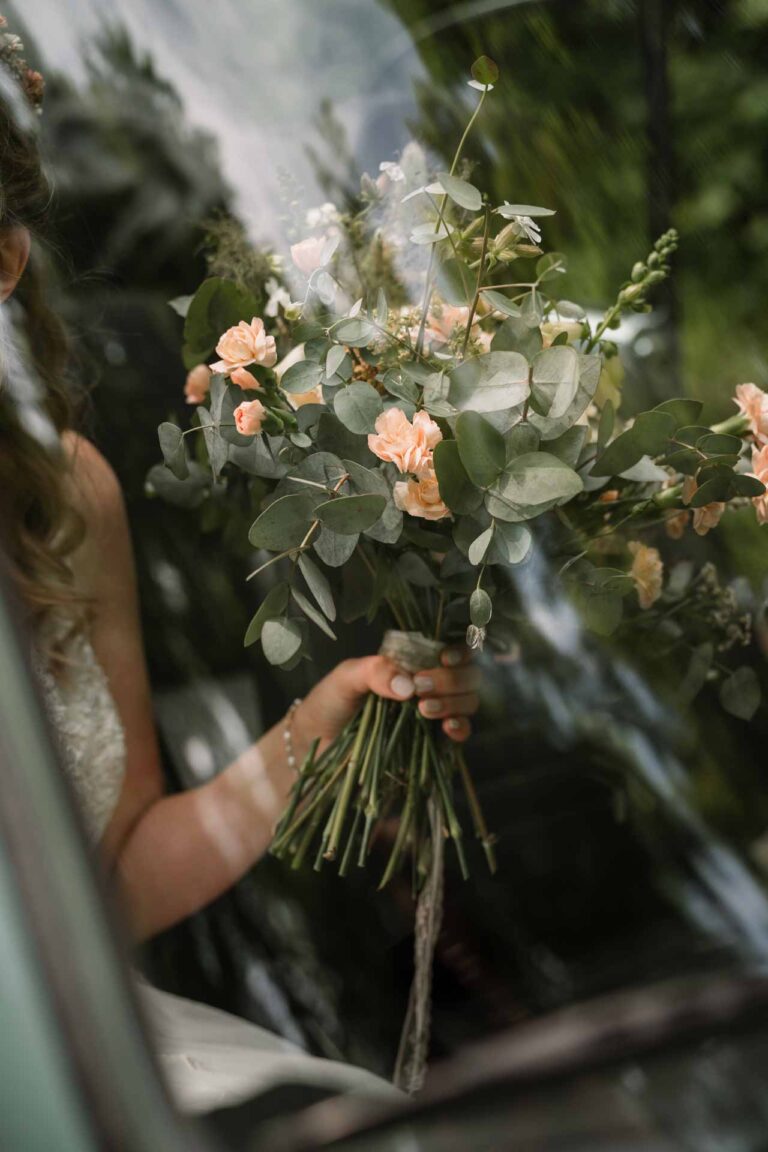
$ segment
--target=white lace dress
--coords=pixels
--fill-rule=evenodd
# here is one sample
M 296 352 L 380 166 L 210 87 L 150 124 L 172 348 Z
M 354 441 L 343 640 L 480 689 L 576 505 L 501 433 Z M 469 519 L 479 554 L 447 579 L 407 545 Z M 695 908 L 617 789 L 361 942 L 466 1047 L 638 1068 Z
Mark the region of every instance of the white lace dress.
M 238 1104 L 272 1087 L 285 1084 L 309 1084 L 341 1092 L 381 1098 L 400 1096 L 391 1085 L 361 1068 L 307 1055 L 293 1044 L 242 1019 L 202 1004 L 162 992 L 137 975 L 137 987 L 154 1037 L 156 1051 L 178 1106 L 186 1112 L 197 1113 Z M 87 637 L 81 634 L 68 646 L 66 671 L 55 679 L 39 657 L 36 662 L 53 724 L 58 732 L 65 767 L 78 795 L 88 829 L 95 842 L 99 840 L 118 801 L 125 772 L 124 733 L 105 677 Z

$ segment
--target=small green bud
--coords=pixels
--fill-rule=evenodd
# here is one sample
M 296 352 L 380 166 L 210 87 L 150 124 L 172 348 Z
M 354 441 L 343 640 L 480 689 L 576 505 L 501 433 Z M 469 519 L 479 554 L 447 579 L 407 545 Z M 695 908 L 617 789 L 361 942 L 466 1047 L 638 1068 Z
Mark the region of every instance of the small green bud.
M 648 269 L 654 269 L 658 267 L 660 263 L 660 257 L 659 252 L 660 251 L 656 250 L 650 254 L 648 260 Z
M 642 296 L 643 288 L 642 284 L 631 284 L 622 289 L 618 297 L 620 304 L 631 304 Z
M 633 267 L 631 274 L 631 279 L 633 283 L 639 283 L 644 279 L 646 272 L 646 265 L 642 262 L 637 262 Z

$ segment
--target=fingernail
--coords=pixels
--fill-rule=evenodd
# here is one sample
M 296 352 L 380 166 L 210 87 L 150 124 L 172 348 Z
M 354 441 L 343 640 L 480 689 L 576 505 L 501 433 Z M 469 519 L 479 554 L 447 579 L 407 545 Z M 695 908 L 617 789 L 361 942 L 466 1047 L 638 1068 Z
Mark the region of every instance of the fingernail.
M 436 714 L 442 711 L 443 705 L 439 699 L 432 698 L 423 702 L 422 707 L 424 712 L 428 714 Z
M 417 675 L 414 681 L 416 692 L 428 692 L 434 690 L 434 681 L 430 676 Z
M 462 661 L 462 653 L 455 649 L 447 649 L 444 654 L 444 663 L 448 666 L 458 666 Z
M 402 674 L 395 675 L 390 683 L 390 688 L 394 694 L 403 699 L 410 697 L 414 691 L 414 681 L 409 677 Z
M 447 726 L 449 730 L 453 731 L 457 731 L 462 728 L 463 724 L 462 720 L 454 717 L 455 718 L 450 718 L 447 722 Z

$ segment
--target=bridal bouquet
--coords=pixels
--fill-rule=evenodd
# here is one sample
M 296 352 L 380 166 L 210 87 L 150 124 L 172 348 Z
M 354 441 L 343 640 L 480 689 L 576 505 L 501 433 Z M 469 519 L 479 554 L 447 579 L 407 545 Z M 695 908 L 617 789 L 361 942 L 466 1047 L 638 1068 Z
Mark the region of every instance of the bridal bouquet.
M 660 553 L 639 537 L 662 524 L 671 537 L 712 529 L 729 503 L 753 503 L 761 522 L 768 522 L 768 397 L 753 385 L 741 385 L 736 416 L 715 429 L 701 425 L 699 401 L 673 398 L 620 424 L 616 416 L 620 362 L 614 336 L 624 314 L 649 311 L 649 293 L 666 278 L 677 235 L 670 231 L 637 263 L 606 314 L 597 316 L 559 294 L 566 259 L 541 245 L 551 208 L 488 200 L 462 158 L 464 144 L 498 77 L 497 67 L 484 56 L 471 69 L 476 105 L 449 169 L 432 173 L 417 145 L 364 181 L 357 201 L 343 213 L 330 203 L 292 220 L 291 268 L 248 247 L 197 290 L 173 305 L 183 317 L 188 400 L 196 406 L 189 429 L 164 422 L 158 431 L 164 462 L 149 473 L 152 490 L 178 504 L 217 505 L 228 518 L 249 514 L 254 577 L 272 567 L 275 578 L 247 630 L 245 645 L 260 643 L 270 664 L 289 670 L 304 658 L 312 628 L 333 641 L 335 619 L 382 621 L 383 650 L 408 671 L 432 666 L 444 643 L 465 637 L 471 649 L 509 645 L 519 607 L 515 594 L 518 575 L 537 548 L 559 543 L 563 578 L 589 623 L 604 634 L 617 627 L 630 602 L 639 617 L 665 595 Z M 311 747 L 275 836 L 272 851 L 294 863 L 335 861 L 341 873 L 365 862 L 384 818 L 400 817 L 380 882 L 386 885 L 410 850 L 417 889 L 443 836 L 452 840 L 463 874 L 467 864 L 454 796 L 460 787 L 491 868 L 494 849 L 463 754 L 422 719 L 414 705 L 372 698 L 329 748 Z

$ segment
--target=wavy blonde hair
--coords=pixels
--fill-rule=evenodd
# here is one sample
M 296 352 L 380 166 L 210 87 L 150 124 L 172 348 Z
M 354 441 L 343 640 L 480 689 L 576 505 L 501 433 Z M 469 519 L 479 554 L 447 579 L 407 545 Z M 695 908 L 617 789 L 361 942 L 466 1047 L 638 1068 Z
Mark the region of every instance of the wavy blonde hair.
M 68 457 L 62 445 L 61 435 L 73 425 L 73 411 L 65 381 L 69 356 L 64 326 L 48 304 L 45 283 L 45 257 L 42 246 L 53 195 L 43 168 L 34 128 L 21 125 L 7 101 L 0 99 L 0 235 L 22 225 L 33 235 L 30 261 L 10 304 L 14 312 L 25 372 L 35 384 L 39 420 L 30 420 L 19 399 L 24 381 L 14 380 L 14 365 L 20 358 L 5 354 L 0 372 L 0 530 L 11 577 L 34 626 L 55 612 L 74 623 L 82 613 L 84 602 L 75 589 L 69 559 L 82 538 L 84 528 L 68 497 Z M 6 339 L 13 325 L 3 324 Z

